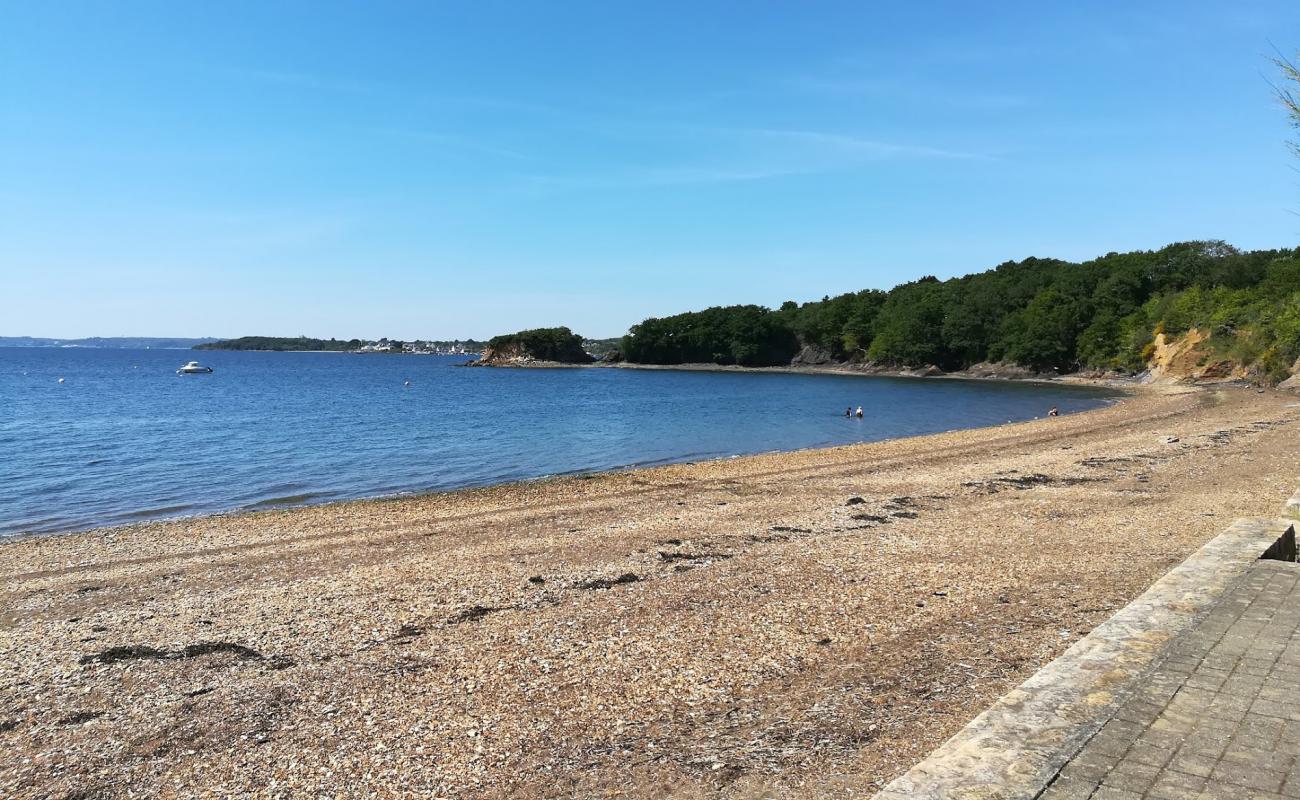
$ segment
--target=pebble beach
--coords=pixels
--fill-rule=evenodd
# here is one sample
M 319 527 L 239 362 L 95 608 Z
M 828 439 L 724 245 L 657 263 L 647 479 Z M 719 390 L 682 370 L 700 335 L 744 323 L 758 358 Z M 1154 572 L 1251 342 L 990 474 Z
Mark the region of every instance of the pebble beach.
M 556 479 L 447 493 L 188 519 L 16 540 L 0 545 L 0 797 L 517 797 L 866 798 L 1131 599 L 1239 516 L 1270 516 L 1300 481 L 1300 404 L 1292 394 L 1241 388 L 1139 387 L 1115 406 L 1065 417 L 874 443 Z

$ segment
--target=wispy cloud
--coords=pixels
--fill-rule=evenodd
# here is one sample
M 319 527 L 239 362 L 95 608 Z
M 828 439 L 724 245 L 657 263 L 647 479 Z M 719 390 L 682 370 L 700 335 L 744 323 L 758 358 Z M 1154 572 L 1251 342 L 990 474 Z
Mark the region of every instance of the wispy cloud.
M 540 191 L 721 184 L 751 182 L 860 169 L 872 163 L 899 159 L 994 160 L 994 156 L 924 145 L 884 141 L 837 133 L 811 130 L 767 128 L 706 128 L 677 126 L 659 130 L 660 134 L 694 140 L 705 156 L 607 170 L 596 174 L 530 174 L 521 176 L 528 188 Z
M 953 150 L 923 145 L 891 142 L 840 134 L 806 130 L 764 129 L 746 129 L 741 134 L 756 137 L 763 137 L 809 148 L 823 155 L 837 155 L 853 160 L 878 160 L 896 158 L 972 159 L 985 160 L 993 158 L 986 154 Z
M 803 93 L 841 98 L 852 97 L 871 98 L 908 104 L 977 111 L 1006 111 L 1031 105 L 1030 99 L 1022 94 L 966 88 L 917 78 L 833 76 L 802 76 L 790 79 L 786 83 L 790 88 Z
M 992 156 L 924 142 L 901 142 L 846 132 L 780 126 L 722 127 L 673 121 L 696 116 L 709 105 L 700 98 L 687 98 L 668 103 L 632 102 L 626 97 L 606 101 L 587 97 L 580 106 L 485 96 L 457 97 L 392 83 L 356 81 L 305 73 L 246 69 L 230 73 L 243 79 L 308 90 L 382 96 L 401 100 L 402 118 L 366 128 L 373 134 L 422 142 L 444 150 L 471 153 L 509 161 L 547 163 L 547 149 L 557 154 L 547 168 L 517 172 L 513 177 L 525 191 L 557 191 L 646 186 L 684 186 L 752 182 L 863 168 L 875 162 L 909 159 L 982 160 Z M 541 134 L 531 136 L 528 153 L 487 140 L 479 134 L 487 128 L 479 124 L 472 133 L 425 127 L 418 119 L 420 110 L 452 106 L 546 119 Z M 601 169 L 599 156 L 585 156 L 570 166 L 574 142 L 589 142 L 588 154 L 607 152 L 612 141 L 623 158 Z M 856 86 L 825 83 L 821 91 L 884 90 L 886 85 Z M 1009 107 L 1017 101 L 1009 97 L 1002 100 Z M 726 95 L 710 95 L 713 102 Z

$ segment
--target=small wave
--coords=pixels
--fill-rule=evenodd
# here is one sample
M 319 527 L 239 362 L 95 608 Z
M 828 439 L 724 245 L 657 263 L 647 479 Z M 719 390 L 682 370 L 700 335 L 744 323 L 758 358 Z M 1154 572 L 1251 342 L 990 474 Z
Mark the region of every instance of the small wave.
M 131 520 L 138 519 L 146 519 L 167 516 L 178 516 L 196 508 L 193 504 L 179 504 L 177 505 L 165 506 L 135 511 L 125 512 L 119 515 L 123 519 Z
M 301 493 L 266 498 L 240 507 L 244 510 L 256 510 L 286 506 L 301 505 L 309 503 L 314 500 L 329 498 L 331 494 L 319 492 L 305 492 Z
M 733 458 L 742 457 L 749 453 L 732 454 L 716 451 L 691 451 L 683 454 L 633 462 L 618 467 L 618 469 L 635 469 L 711 460 L 722 458 Z

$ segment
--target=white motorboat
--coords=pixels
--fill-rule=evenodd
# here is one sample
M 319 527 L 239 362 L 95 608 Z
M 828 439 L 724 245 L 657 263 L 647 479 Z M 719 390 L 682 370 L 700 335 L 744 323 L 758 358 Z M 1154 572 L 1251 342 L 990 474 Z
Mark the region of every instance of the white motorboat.
M 175 371 L 178 375 L 191 374 L 204 374 L 213 373 L 213 368 L 206 366 L 202 366 L 196 361 L 190 361 Z

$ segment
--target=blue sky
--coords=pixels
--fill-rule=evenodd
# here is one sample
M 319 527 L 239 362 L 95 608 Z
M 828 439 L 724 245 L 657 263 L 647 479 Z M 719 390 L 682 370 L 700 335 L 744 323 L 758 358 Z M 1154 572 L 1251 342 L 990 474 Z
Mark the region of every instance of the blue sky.
M 0 335 L 293 335 L 422 338 L 482 337 L 523 327 L 564 323 L 589 336 L 616 336 L 644 317 L 718 304 L 804 300 L 931 275 L 951 277 L 1031 255 L 1078 258 L 1190 239 L 1221 238 L 1246 248 L 1295 246 L 1300 235 L 1300 174 L 1284 145 L 1289 130 L 1268 85 L 1271 49 L 1300 50 L 1300 2 L 1099 2 L 1053 3 L 692 2 L 40 3 L 0 1 Z

